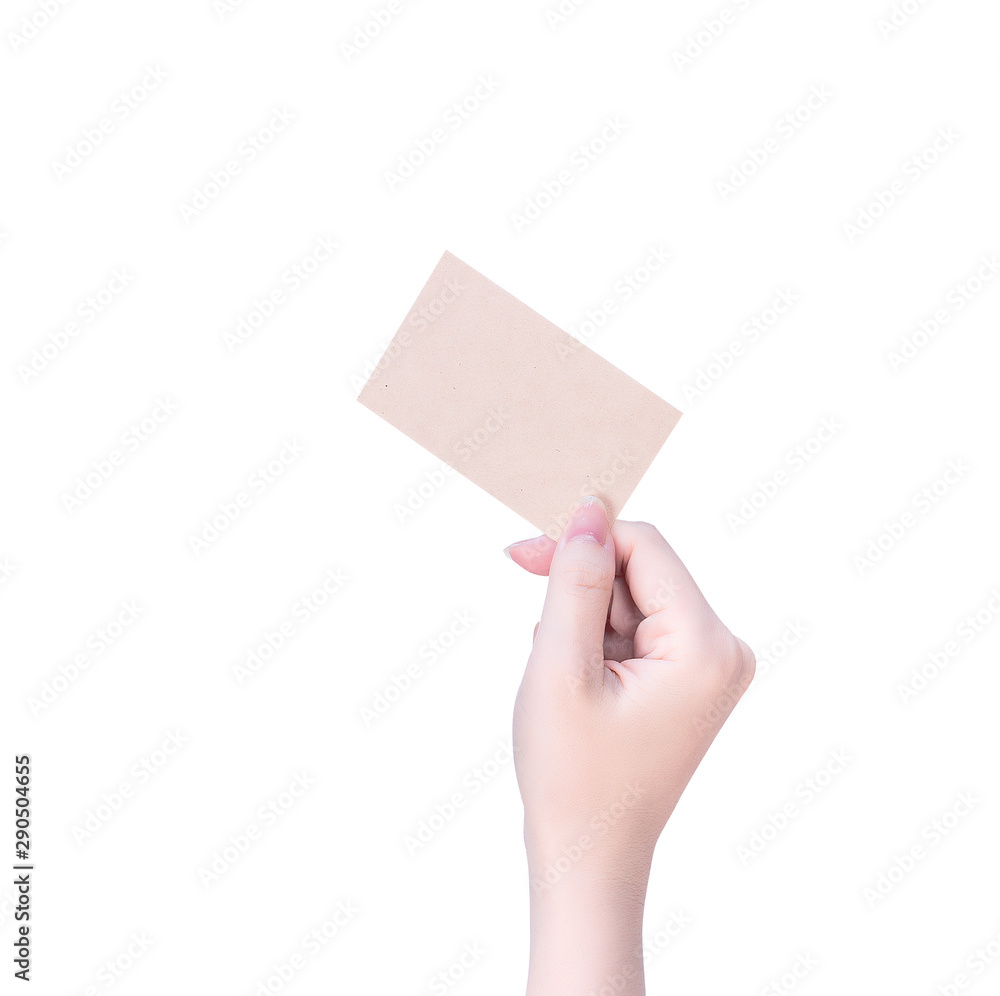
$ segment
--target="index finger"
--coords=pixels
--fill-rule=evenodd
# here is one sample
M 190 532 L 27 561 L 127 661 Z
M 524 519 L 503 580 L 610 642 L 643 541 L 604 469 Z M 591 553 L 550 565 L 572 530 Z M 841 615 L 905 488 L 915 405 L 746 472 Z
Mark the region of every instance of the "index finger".
M 619 520 L 611 527 L 616 549 L 616 575 L 625 577 L 634 602 L 645 617 L 667 607 L 681 590 L 693 591 L 705 601 L 692 577 L 676 553 L 655 527 L 648 523 Z M 505 551 L 514 562 L 531 573 L 542 576 L 548 575 L 556 542 L 546 535 L 513 544 Z

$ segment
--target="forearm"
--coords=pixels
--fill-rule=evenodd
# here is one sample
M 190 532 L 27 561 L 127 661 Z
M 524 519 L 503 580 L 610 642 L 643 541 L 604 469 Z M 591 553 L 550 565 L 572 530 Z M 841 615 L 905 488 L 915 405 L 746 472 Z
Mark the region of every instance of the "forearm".
M 531 870 L 530 951 L 527 996 L 590 996 L 612 991 L 617 996 L 645 996 L 642 949 L 642 925 L 647 876 L 637 875 L 626 879 L 600 875 L 589 869 L 574 867 L 562 874 L 555 865 L 548 867 L 548 881 L 544 869 Z

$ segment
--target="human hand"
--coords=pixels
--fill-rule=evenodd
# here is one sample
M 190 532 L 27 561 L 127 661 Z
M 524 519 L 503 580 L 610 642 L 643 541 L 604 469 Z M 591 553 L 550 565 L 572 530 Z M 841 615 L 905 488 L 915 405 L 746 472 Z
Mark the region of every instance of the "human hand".
M 605 508 L 597 499 L 579 505 L 558 543 L 544 536 L 508 547 L 510 559 L 533 573 L 549 576 L 547 594 L 515 706 L 513 735 L 516 773 L 525 809 L 524 830 L 531 884 L 532 948 L 529 992 L 576 992 L 620 976 L 631 993 L 643 993 L 641 945 L 642 908 L 654 846 L 677 801 L 729 713 L 751 681 L 755 667 L 753 652 L 723 625 L 672 548 L 651 524 L 618 521 L 609 532 Z

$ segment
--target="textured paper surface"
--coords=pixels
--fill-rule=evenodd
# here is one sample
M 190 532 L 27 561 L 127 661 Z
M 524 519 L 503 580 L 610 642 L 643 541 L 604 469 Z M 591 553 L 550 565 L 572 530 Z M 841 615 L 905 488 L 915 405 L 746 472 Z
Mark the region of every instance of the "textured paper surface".
M 613 522 L 681 416 L 679 411 L 453 255 L 445 252 L 357 400 L 549 535 L 557 538 L 568 519 L 568 512 L 581 496 L 593 494 L 604 500 Z

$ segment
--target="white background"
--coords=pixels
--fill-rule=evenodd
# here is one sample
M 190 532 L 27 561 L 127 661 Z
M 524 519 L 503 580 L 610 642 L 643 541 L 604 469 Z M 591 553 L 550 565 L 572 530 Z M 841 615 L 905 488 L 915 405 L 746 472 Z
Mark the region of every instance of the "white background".
M 974 955 L 997 938 L 997 585 L 997 280 L 967 283 L 998 245 L 997 7 L 985 0 L 907 0 L 908 16 L 881 2 L 582 3 L 560 20 L 546 3 L 404 2 L 380 29 L 366 3 L 77 2 L 4 5 L 2 50 L 2 481 L 3 797 L 12 800 L 14 753 L 33 755 L 34 991 L 250 994 L 299 959 L 280 992 L 519 992 L 526 973 L 528 893 L 514 765 L 504 759 L 513 701 L 545 587 L 500 554 L 532 528 L 460 476 L 439 478 L 440 462 L 356 402 L 359 387 L 447 248 L 686 413 L 623 513 L 654 522 L 680 552 L 721 617 L 759 653 L 758 677 L 709 752 L 661 838 L 647 900 L 650 993 L 756 993 L 810 961 L 796 992 L 939 993 L 963 971 L 977 992 L 996 992 L 1000 971 Z M 314 271 L 237 347 L 226 340 L 295 265 Z M 234 668 L 286 621 L 295 629 L 278 652 L 241 684 Z M 415 660 L 423 672 L 382 716 L 366 725 L 362 712 Z M 191 539 L 241 490 L 253 501 L 198 552 Z M 414 854 L 404 844 L 456 792 L 466 804 Z M 72 510 L 65 497 L 117 448 L 125 460 Z M 333 570 L 349 580 L 302 622 L 294 609 Z M 753 341 L 743 328 L 785 290 L 797 303 Z M 249 479 L 291 440 L 301 451 L 261 493 Z M 438 127 L 445 139 L 402 183 L 387 177 Z M 485 952 L 459 983 L 431 988 L 469 943 Z M 161 400 L 177 409 L 138 445 L 122 440 Z M 123 269 L 129 282 L 89 324 L 86 301 Z M 572 178 L 527 227 L 515 220 L 567 168 Z M 13 937 L 10 884 L 0 887 L 5 988 Z M 98 634 L 132 600 L 139 614 L 110 646 Z M 14 864 L 11 802 L 0 819 L 3 861 Z M 603 152 L 590 144 L 616 116 L 625 129 Z M 609 298 L 617 307 L 598 330 L 582 323 Z M 493 89 L 465 118 L 448 110 L 476 92 Z M 241 169 L 220 192 L 210 180 L 234 158 Z M 671 256 L 655 274 L 638 269 L 655 247 Z M 402 520 L 397 506 L 422 487 L 428 499 Z M 320 237 L 339 245 L 327 261 L 309 261 Z M 294 120 L 280 133 L 261 132 L 278 109 Z M 302 939 L 327 924 L 328 941 L 317 954 Z M 286 788 L 301 774 L 310 785 L 287 809 Z M 254 826 L 260 834 L 242 854 L 226 848 Z M 907 339 L 920 348 L 901 367 L 890 360 Z M 924 849 L 905 875 L 895 860 L 917 844 Z M 88 153 L 87 134 L 105 117 L 112 126 Z M 442 636 L 464 611 L 473 621 L 457 639 Z M 916 695 L 900 694 L 922 666 L 930 676 Z M 664 929 L 676 913 L 691 921 L 670 941 Z M 183 212 L 199 193 L 217 192 L 200 212 Z M 154 753 L 172 735 L 186 742 L 172 755 Z M 430 640 L 454 644 L 429 666 Z M 345 48 L 368 21 L 365 49 Z M 624 279 L 650 278 L 626 300 Z M 943 308 L 935 337 L 918 331 Z M 337 930 L 337 906 L 358 911 Z

